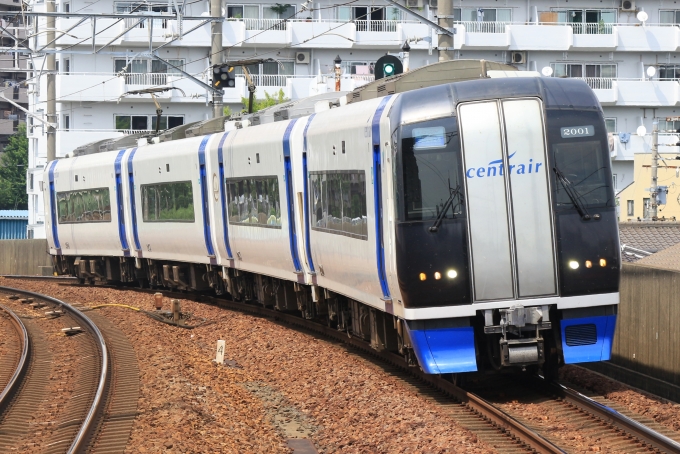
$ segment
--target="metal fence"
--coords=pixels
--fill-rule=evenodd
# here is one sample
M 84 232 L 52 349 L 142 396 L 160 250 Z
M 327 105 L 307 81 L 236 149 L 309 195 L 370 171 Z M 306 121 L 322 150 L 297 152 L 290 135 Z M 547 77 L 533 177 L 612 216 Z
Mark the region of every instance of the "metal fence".
M 572 28 L 574 34 L 613 34 L 613 26 L 616 24 L 610 23 L 571 23 Z
M 613 89 L 613 81 L 616 80 L 612 78 L 594 77 L 579 78 L 584 81 L 593 89 Z

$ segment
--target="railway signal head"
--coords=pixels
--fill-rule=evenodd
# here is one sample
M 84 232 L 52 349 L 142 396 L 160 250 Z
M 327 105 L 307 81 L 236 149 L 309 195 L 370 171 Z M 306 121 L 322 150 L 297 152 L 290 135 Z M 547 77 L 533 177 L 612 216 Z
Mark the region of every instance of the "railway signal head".
M 226 65 L 213 65 L 213 71 L 212 86 L 217 89 L 231 88 L 235 87 L 235 74 L 234 67 Z

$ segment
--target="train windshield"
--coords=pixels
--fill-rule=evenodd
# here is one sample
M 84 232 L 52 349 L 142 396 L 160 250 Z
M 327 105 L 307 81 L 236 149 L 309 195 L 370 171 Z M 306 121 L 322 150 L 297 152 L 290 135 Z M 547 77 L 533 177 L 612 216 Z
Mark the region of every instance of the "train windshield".
M 403 211 L 401 219 L 407 221 L 422 221 L 451 218 L 462 214 L 462 179 L 460 146 L 457 126 L 455 118 L 448 118 L 402 126 L 401 150 L 402 178 Z
M 548 110 L 548 121 L 553 163 L 552 173 L 556 176 L 555 182 L 556 204 L 558 209 L 574 208 L 574 202 L 568 192 L 575 196 L 583 207 L 606 207 L 613 206 L 610 171 L 608 165 L 609 160 L 606 133 L 599 114 L 595 112 L 569 111 L 554 111 Z

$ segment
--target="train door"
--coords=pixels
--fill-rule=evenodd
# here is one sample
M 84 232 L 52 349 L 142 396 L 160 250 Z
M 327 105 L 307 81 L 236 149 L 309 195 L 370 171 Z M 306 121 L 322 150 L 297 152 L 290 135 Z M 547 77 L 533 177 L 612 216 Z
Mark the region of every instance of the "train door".
M 508 99 L 462 104 L 458 107 L 462 140 L 467 200 L 474 302 L 554 296 L 557 292 L 554 229 L 550 198 L 547 157 L 544 132 L 542 103 L 537 99 Z

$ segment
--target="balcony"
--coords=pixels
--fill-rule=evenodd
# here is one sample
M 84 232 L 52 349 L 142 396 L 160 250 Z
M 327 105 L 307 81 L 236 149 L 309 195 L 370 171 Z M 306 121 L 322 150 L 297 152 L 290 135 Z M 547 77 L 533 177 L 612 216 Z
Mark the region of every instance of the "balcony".
M 56 96 L 61 101 L 82 102 L 89 101 L 107 101 L 116 102 L 126 92 L 154 87 L 174 87 L 182 90 L 170 90 L 154 95 L 158 98 L 170 100 L 174 102 L 204 103 L 206 90 L 192 80 L 180 74 L 158 73 L 130 73 L 119 76 L 114 73 L 71 73 L 67 74 L 56 74 Z M 150 94 L 132 95 L 125 98 L 126 102 L 145 101 L 151 100 Z M 46 78 L 41 78 L 40 98 L 37 102 L 42 102 L 46 93 Z M 196 75 L 199 80 L 207 81 L 200 75 Z M 183 91 L 186 96 L 181 95 Z
M 224 46 L 261 45 L 296 45 L 304 42 L 304 48 L 348 48 L 366 46 L 400 47 L 407 38 L 426 38 L 431 33 L 427 26 L 418 22 L 387 20 L 360 20 L 346 23 L 312 19 L 298 19 L 283 21 L 276 19 L 228 19 L 223 26 L 223 42 Z M 417 49 L 426 49 L 429 44 L 423 40 L 411 46 Z
M 485 22 L 473 22 L 465 21 L 456 23 L 457 34 L 454 40 L 454 46 L 458 49 L 475 49 L 522 50 L 526 51 L 543 50 L 567 51 L 574 50 L 597 51 L 676 52 L 680 45 L 680 27 L 672 24 L 645 24 L 577 23 L 557 23 L 551 22 L 529 23 Z
M 18 131 L 19 124 L 25 123 L 25 117 L 20 117 L 16 114 L 9 114 L 11 118 L 4 118 L 0 119 L 0 135 L 12 135 Z
M 654 107 L 669 106 L 676 106 L 680 101 L 680 82 L 672 80 L 649 80 L 613 78 L 588 77 L 580 79 L 585 81 L 593 90 L 602 105 Z
M 335 80 L 334 75 L 302 76 L 278 75 L 253 75 L 253 80 L 257 88 L 255 97 L 261 99 L 265 97 L 265 93 L 275 97 L 281 90 L 284 94 L 284 98 L 294 100 L 322 93 L 330 92 L 335 90 Z M 224 89 L 224 103 L 240 103 L 242 99 L 248 97 L 247 85 L 244 76 L 236 76 L 236 87 Z M 373 75 L 342 75 L 341 80 L 341 91 L 350 91 L 375 79 Z

